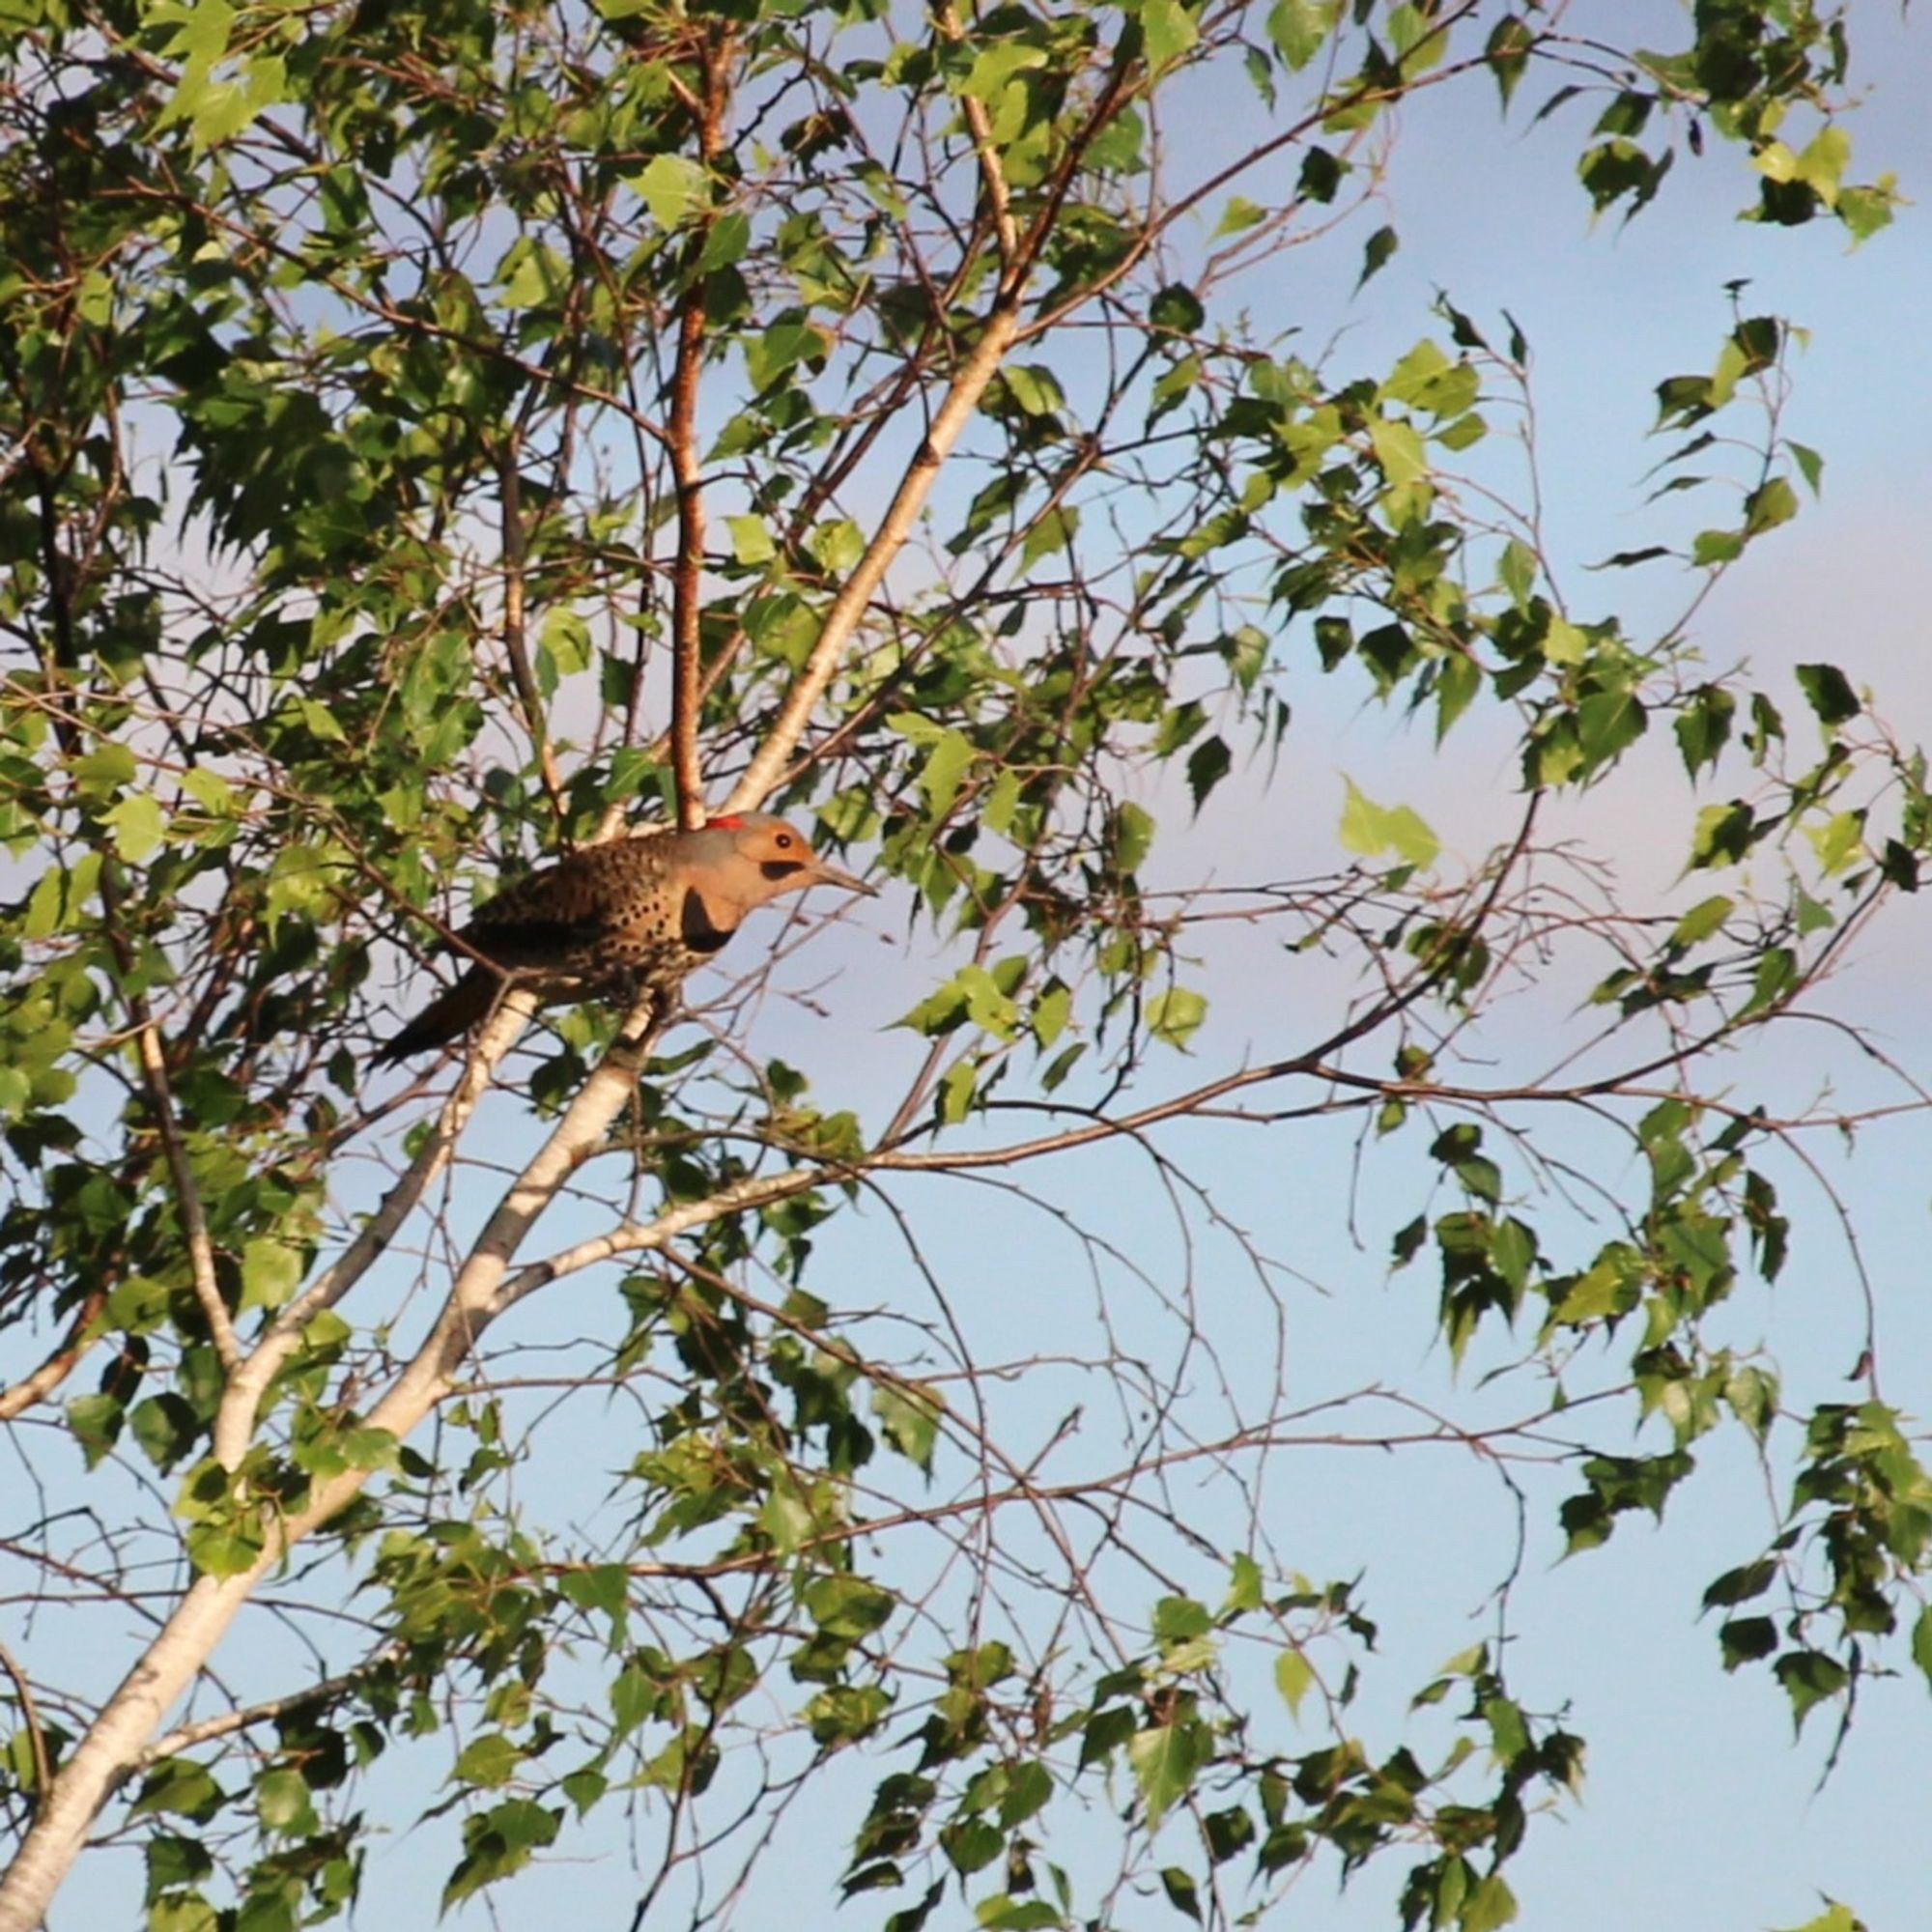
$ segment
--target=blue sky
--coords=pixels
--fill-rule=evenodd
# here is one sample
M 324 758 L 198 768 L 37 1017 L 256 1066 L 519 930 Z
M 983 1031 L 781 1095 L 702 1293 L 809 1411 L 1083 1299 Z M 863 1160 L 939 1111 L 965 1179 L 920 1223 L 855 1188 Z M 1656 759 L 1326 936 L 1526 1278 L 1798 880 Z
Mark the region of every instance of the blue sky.
M 1592 223 L 1574 175 L 1575 121 L 1529 130 L 1534 81 L 1502 129 L 1486 87 L 1413 103 L 1383 193 L 1403 248 L 1358 300 L 1350 246 L 1291 252 L 1247 287 L 1244 302 L 1334 346 L 1335 366 L 1378 370 L 1425 331 L 1438 287 L 1484 322 L 1507 304 L 1533 343 L 1550 545 L 1578 607 L 1659 620 L 1686 595 L 1670 565 L 1593 580 L 1582 564 L 1685 527 L 1677 508 L 1645 509 L 1654 382 L 1712 362 L 1729 319 L 1722 285 L 1748 276 L 1751 302 L 1808 327 L 1787 430 L 1827 455 L 1825 497 L 1754 552 L 1700 616 L 1699 641 L 1717 663 L 1747 656 L 1772 675 L 1817 657 L 1841 662 L 1906 736 L 1932 741 L 1932 675 L 1924 633 L 1932 578 L 1922 501 L 1932 401 L 1918 338 L 1932 304 L 1932 254 L 1920 208 L 1856 253 L 1833 224 L 1773 232 L 1736 221 L 1750 184 L 1732 152 L 1678 166 L 1659 205 L 1632 225 Z M 1763 1674 L 1724 1678 L 1696 1602 L 1715 1571 L 1757 1553 L 1772 1520 L 1758 1470 L 1727 1437 L 1658 1526 L 1626 1520 L 1608 1550 L 1557 1565 L 1551 1513 L 1567 1480 L 1544 1481 L 1515 1610 L 1514 1687 L 1537 1710 L 1566 1699 L 1592 1750 L 1585 1796 L 1560 1825 L 1539 1825 L 1513 1873 L 1525 1925 L 1573 1932 L 1745 1932 L 1803 1923 L 1826 1890 L 1857 1906 L 1874 1932 L 1921 1927 L 1932 1868 L 1918 1795 L 1932 1752 L 1932 1698 L 1916 1679 L 1871 1685 L 1838 1771 L 1819 1789 L 1829 1714 L 1795 1749 L 1785 1701 Z M 1174 1211 L 1143 1155 L 1122 1147 L 1057 1163 L 1041 1182 L 1170 1293 L 1187 1279 L 1230 1392 L 1202 1365 L 1207 1412 L 1265 1402 L 1281 1346 L 1290 1399 L 1314 1402 L 1385 1383 L 1467 1411 L 1522 1399 L 1453 1378 L 1432 1342 L 1427 1269 L 1387 1276 L 1387 1234 L 1413 1210 L 1424 1162 L 1399 1146 L 1356 1168 L 1350 1136 L 1192 1122 L 1161 1137 L 1162 1151 L 1213 1180 L 1254 1243 L 1286 1264 L 1268 1302 L 1227 1234 Z M 1275 1455 L 1258 1512 L 1283 1560 L 1318 1578 L 1359 1572 L 1385 1636 L 1359 1721 L 1382 1748 L 1397 1741 L 1404 1699 L 1448 1656 L 1494 1627 L 1487 1600 L 1509 1558 L 1515 1521 L 1492 1475 L 1459 1452 L 1294 1447 Z M 1211 805 L 1182 856 L 1210 849 L 1230 877 L 1270 876 L 1333 857 L 1343 776 L 1420 808 L 1455 850 L 1475 854 L 1511 806 L 1515 775 L 1501 740 L 1472 742 L 1443 761 L 1356 693 L 1308 679 L 1274 803 L 1238 784 Z M 1093 1353 L 1104 1315 L 1124 1349 L 1171 1349 L 1179 1324 L 1123 1264 L 1094 1279 L 1078 1241 L 1010 1196 L 941 1182 L 910 1185 L 929 1266 L 990 1354 Z M 888 902 L 853 909 L 819 1018 L 775 999 L 748 1016 L 755 1049 L 805 1065 L 840 1104 L 885 1105 L 917 1052 L 907 1034 L 851 1034 L 909 1006 L 944 968 Z M 1852 1205 L 1878 1296 L 1889 1399 L 1932 1413 L 1932 1299 L 1923 1268 L 1932 1187 L 1932 1125 L 1920 1120 L 1818 1154 Z M 1863 1315 L 1821 1197 L 1792 1179 L 1801 1234 L 1782 1286 L 1728 1316 L 1741 1347 L 1761 1340 L 1786 1363 L 1795 1402 L 1845 1393 Z M 1854 125 L 1859 174 L 1896 169 L 1908 194 L 1932 192 L 1932 38 L 1883 4 L 1855 6 L 1856 81 L 1876 91 Z M 1292 1046 L 1336 988 L 1267 945 L 1228 942 L 1203 969 L 1214 1008 L 1195 1066 Z M 1668 746 L 1645 746 L 1625 784 L 1577 810 L 1637 891 L 1668 890 L 1691 806 Z M 630 1411 L 583 1392 L 551 1418 L 526 1485 L 549 1514 L 594 1525 L 632 1442 Z M 1924 1074 L 1925 915 L 1909 905 L 1866 941 L 1838 987 L 1844 1004 Z M 812 1286 L 830 1300 L 931 1321 L 925 1287 L 876 1208 L 828 1229 Z M 620 1830 L 512 1891 L 502 1920 L 623 1924 L 635 1887 Z M 375 1848 L 364 1925 L 431 1922 L 454 1828 L 446 1822 Z M 831 1890 L 800 1898 L 792 1861 L 855 1816 L 820 1798 L 790 1821 L 746 1899 L 746 1926 L 832 1922 Z M 1386 1861 L 1337 1901 L 1313 1878 L 1279 1922 L 1386 1932 L 1400 1864 Z M 1047 1438 L 1092 1378 L 1044 1372 L 1009 1398 L 1016 1449 Z M 526 1339 L 610 1331 L 612 1298 L 589 1282 L 573 1302 L 547 1295 L 513 1320 Z M 1824 1039 L 1767 1065 L 1739 1056 L 1739 1088 L 1798 1094 L 1827 1075 Z M 1206 99 L 1164 130 L 1178 161 L 1195 161 L 1238 133 Z M 270 1689 L 286 1654 L 261 1623 L 221 1662 Z M 114 1879 L 83 1873 L 53 1916 L 62 1932 L 95 1921 Z M 374 1789 L 403 1818 L 427 1803 L 420 1762 L 385 1767 Z M 1534 1004 L 1497 1054 L 1531 1051 L 1559 1015 Z M 1367 1395 L 1340 1411 L 1347 1429 L 1389 1427 L 1387 1403 Z M 1122 1417 L 1091 1419 L 1092 1464 L 1108 1467 Z M 1578 1161 L 1628 1162 L 1609 1139 L 1563 1144 Z M 1662 43 L 1679 10 L 1646 0 L 1605 1 L 1657 15 Z M 1190 1494 L 1231 1535 L 1225 1493 Z M 1153 1900 L 1122 1924 L 1180 1922 Z M 1832 1077 L 1858 1094 L 1863 1073 L 1832 1055 Z M 840 1770 L 849 1793 L 882 1769 L 859 1761 Z M 821 978 L 823 953 L 800 960 L 795 985 Z

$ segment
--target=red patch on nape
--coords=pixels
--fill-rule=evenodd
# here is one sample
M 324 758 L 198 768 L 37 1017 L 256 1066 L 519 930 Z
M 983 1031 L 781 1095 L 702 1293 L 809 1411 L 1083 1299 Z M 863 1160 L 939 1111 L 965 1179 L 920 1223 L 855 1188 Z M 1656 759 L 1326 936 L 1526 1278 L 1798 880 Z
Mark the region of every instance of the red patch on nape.
M 713 816 L 707 819 L 707 829 L 724 829 L 735 831 L 743 829 L 745 821 L 741 816 L 734 814 Z

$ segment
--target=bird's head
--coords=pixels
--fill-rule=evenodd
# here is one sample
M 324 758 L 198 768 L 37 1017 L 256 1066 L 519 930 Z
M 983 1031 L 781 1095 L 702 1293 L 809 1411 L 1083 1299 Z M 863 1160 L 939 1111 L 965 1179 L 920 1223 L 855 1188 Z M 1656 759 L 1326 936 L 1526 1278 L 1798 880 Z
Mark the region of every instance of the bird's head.
M 715 817 L 700 831 L 679 835 L 687 849 L 689 883 L 697 890 L 713 922 L 721 928 L 732 928 L 747 911 L 783 894 L 824 883 L 870 896 L 877 889 L 819 858 L 800 832 L 773 814 L 754 811 Z

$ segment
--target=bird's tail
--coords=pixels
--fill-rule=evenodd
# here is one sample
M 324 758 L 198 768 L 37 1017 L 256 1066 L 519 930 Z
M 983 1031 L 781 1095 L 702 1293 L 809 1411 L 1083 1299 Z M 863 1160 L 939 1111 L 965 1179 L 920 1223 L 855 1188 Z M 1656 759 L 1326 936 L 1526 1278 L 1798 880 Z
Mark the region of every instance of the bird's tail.
M 489 1014 L 501 983 L 500 976 L 484 965 L 473 965 L 451 987 L 444 991 L 374 1054 L 374 1065 L 389 1065 L 460 1037 Z

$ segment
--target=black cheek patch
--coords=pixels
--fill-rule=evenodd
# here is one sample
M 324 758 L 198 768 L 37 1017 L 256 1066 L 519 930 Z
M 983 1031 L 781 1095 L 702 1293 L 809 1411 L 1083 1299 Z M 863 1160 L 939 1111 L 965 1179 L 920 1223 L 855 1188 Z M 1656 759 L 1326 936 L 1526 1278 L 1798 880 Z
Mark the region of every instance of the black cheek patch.
M 680 911 L 680 931 L 683 942 L 691 951 L 706 954 L 717 952 L 725 945 L 731 936 L 730 929 L 719 929 L 712 921 L 700 894 L 696 888 L 688 888 Z
M 791 877 L 807 869 L 803 863 L 791 861 L 766 861 L 760 863 L 759 868 L 763 877 L 774 882 Z

